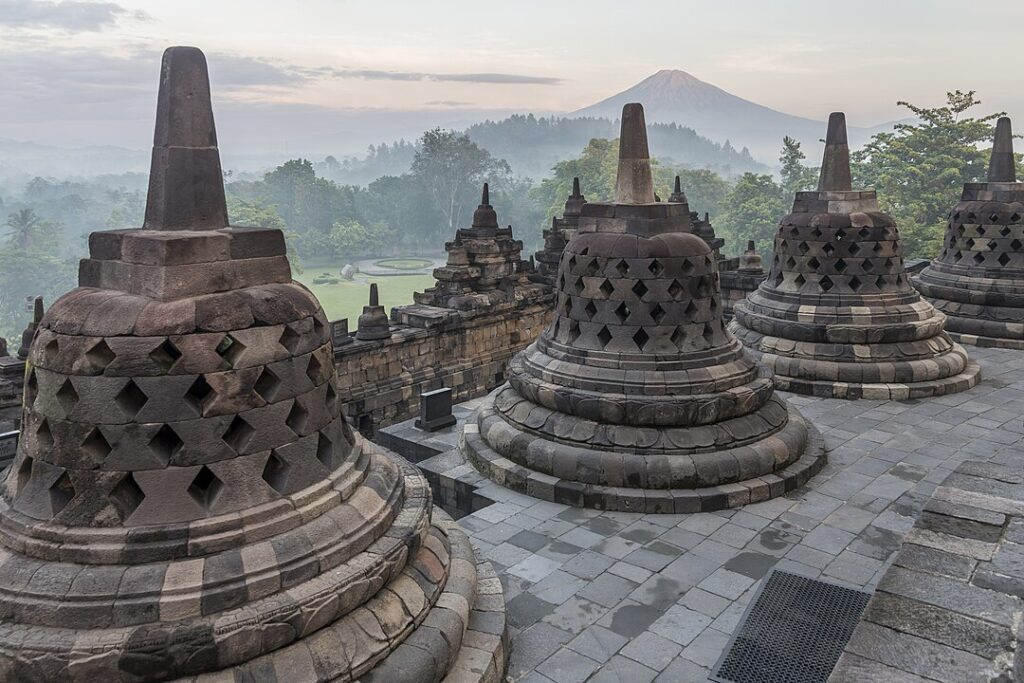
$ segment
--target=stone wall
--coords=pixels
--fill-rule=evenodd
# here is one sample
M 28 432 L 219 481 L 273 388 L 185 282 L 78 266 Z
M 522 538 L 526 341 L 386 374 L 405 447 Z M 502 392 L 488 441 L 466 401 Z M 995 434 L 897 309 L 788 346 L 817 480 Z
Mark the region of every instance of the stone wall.
M 345 416 L 364 433 L 418 415 L 420 391 L 447 387 L 453 389 L 453 400 L 458 402 L 481 396 L 504 382 L 506 364 L 511 357 L 534 340 L 549 320 L 552 312 L 552 298 L 549 294 L 469 312 L 418 305 L 397 307 L 392 310 L 391 338 L 377 341 L 354 341 L 335 347 L 335 363 L 338 370 L 338 388 Z

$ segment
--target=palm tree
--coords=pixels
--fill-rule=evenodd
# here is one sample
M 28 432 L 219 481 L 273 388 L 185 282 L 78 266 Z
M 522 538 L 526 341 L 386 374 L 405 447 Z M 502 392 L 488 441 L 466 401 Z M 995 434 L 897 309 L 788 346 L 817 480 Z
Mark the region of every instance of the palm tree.
M 8 245 L 19 249 L 26 249 L 36 232 L 41 226 L 43 220 L 31 209 L 25 208 L 11 214 L 5 223 L 9 229 L 6 233 Z

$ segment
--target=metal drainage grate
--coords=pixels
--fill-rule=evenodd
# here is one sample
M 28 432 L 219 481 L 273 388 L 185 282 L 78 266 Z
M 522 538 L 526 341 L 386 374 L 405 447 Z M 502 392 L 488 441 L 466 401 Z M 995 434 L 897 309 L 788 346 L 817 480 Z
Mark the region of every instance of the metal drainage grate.
M 721 683 L 825 683 L 850 637 L 871 595 L 863 591 L 778 570 L 772 570 L 765 578 L 738 625 L 728 646 L 714 669 L 711 680 Z

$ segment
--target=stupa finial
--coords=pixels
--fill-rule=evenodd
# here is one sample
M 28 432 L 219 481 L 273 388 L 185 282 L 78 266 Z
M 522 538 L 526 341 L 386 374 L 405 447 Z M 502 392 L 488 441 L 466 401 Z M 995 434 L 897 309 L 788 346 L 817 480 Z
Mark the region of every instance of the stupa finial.
M 374 307 L 379 306 L 379 296 L 378 287 L 377 283 L 370 283 L 369 302 L 369 306 Z
M 852 185 L 845 114 L 841 112 L 833 112 L 829 118 L 825 147 L 818 188 L 819 192 L 832 191 L 851 191 Z
M 473 216 L 472 227 L 477 228 L 498 228 L 496 213 L 489 202 L 489 184 L 485 182 L 482 189 L 481 203 L 475 211 Z
M 573 177 L 572 196 L 577 197 L 581 196 L 579 177 Z
M 144 228 L 154 230 L 207 230 L 227 227 L 228 221 L 222 173 L 211 103 L 209 79 L 205 56 L 197 47 L 170 47 L 163 54 L 148 194 Z
M 1016 161 L 1013 150 L 1011 122 L 1010 117 L 999 117 L 997 122 L 987 178 L 988 182 L 1016 182 Z
M 619 159 L 616 187 L 616 203 L 625 204 L 640 204 L 653 203 L 655 199 L 643 105 L 637 103 L 624 104 L 621 120 Z

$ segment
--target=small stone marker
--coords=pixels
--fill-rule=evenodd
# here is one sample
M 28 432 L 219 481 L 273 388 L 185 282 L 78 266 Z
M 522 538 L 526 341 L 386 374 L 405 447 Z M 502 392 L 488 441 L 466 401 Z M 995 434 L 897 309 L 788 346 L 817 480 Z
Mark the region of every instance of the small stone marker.
M 420 410 L 420 416 L 414 424 L 417 428 L 433 432 L 456 424 L 456 419 L 452 413 L 452 388 L 443 388 L 431 391 L 425 391 L 421 393 Z
M 336 349 L 340 347 L 353 342 L 354 338 L 350 333 L 348 327 L 348 318 L 330 322 L 333 347 Z

